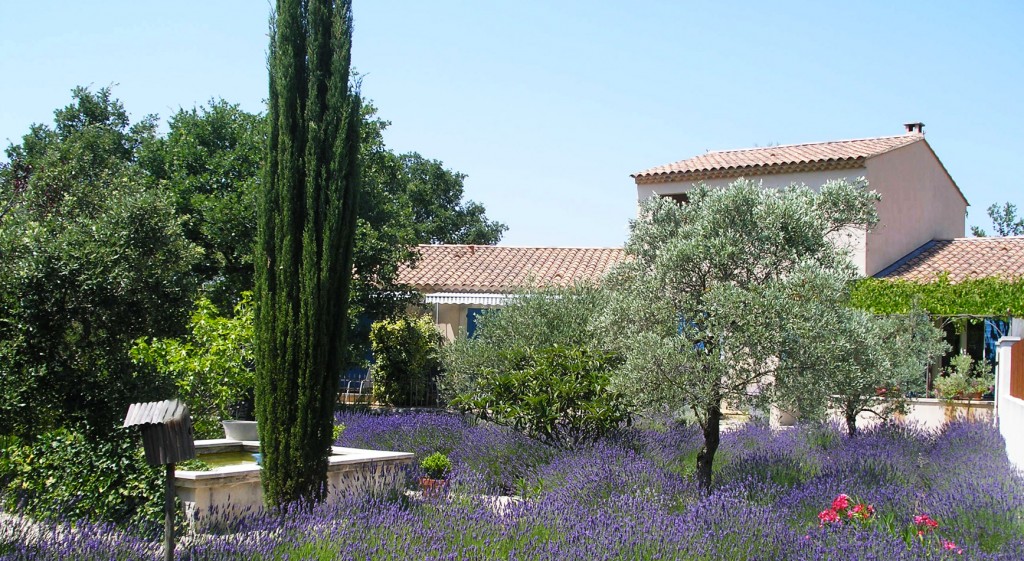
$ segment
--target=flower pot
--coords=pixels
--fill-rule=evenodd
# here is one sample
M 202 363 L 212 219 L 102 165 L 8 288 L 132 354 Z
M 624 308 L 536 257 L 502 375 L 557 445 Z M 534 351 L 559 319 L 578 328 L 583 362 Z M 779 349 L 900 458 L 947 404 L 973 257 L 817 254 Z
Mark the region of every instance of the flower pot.
M 258 441 L 257 421 L 252 421 L 227 420 L 221 422 L 225 431 L 225 437 L 230 440 L 247 441 Z
M 419 480 L 421 495 L 425 498 L 434 498 L 443 496 L 446 491 L 447 480 L 443 479 L 435 479 L 424 477 Z

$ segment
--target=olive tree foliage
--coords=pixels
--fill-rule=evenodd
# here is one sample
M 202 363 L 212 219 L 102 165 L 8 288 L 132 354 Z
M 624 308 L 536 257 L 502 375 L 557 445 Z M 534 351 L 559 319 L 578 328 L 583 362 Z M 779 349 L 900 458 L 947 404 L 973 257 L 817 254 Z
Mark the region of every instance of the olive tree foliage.
M 988 207 L 987 213 L 993 224 L 994 231 L 997 236 L 1017 236 L 1024 235 L 1024 218 L 1018 217 L 1016 205 L 1007 202 L 1001 206 L 997 204 L 993 204 Z M 983 229 L 973 225 L 971 228 L 972 235 L 979 237 L 987 237 L 987 232 Z
M 85 423 L 97 434 L 106 434 L 112 423 L 120 421 L 129 402 L 166 397 L 167 380 L 137 372 L 127 353 L 133 341 L 140 336 L 172 336 L 182 332 L 197 286 L 190 269 L 200 254 L 183 234 L 182 223 L 166 193 L 152 187 L 137 170 L 136 150 L 154 137 L 154 120 L 148 117 L 133 125 L 121 105 L 106 88 L 95 91 L 76 87 L 71 104 L 55 112 L 54 126 L 35 124 L 19 143 L 6 150 L 10 164 L 0 171 L 0 199 L 8 204 L 0 228 L 0 433 L 32 437 L 51 429 Z
M 824 418 L 827 412 L 836 411 L 841 414 L 850 436 L 857 435 L 857 418 L 864 412 L 885 420 L 897 413 L 906 413 L 908 393 L 924 394 L 926 365 L 947 349 L 942 330 L 936 327 L 927 314 L 917 311 L 906 314 L 879 316 L 850 306 L 850 285 L 846 283 L 820 284 L 814 293 L 808 294 L 805 304 L 792 309 L 792 329 L 783 345 L 783 352 L 792 357 L 783 374 L 775 379 L 780 388 L 778 405 L 806 419 Z
M 443 374 L 438 383 L 439 394 L 443 401 L 449 402 L 456 397 L 474 391 L 484 370 L 509 371 L 514 368 L 516 357 L 530 351 L 559 345 L 564 347 L 601 346 L 601 332 L 593 320 L 602 308 L 605 296 L 597 287 L 585 285 L 563 288 L 540 288 L 512 295 L 503 308 L 486 311 L 476 318 L 476 330 L 473 339 L 461 335 L 443 347 L 441 354 Z
M 829 181 L 817 193 L 801 185 L 775 190 L 741 179 L 720 190 L 698 185 L 691 191 L 688 205 L 654 197 L 642 204 L 625 249 L 631 259 L 615 268 L 606 280 L 612 296 L 603 318 L 609 338 L 626 359 L 614 378 L 613 387 L 632 397 L 635 408 L 690 408 L 703 431 L 704 443 L 697 457 L 697 478 L 702 488 L 710 489 L 713 460 L 718 447 L 723 407 L 764 406 L 778 399 L 776 379 L 785 376 L 794 356 L 802 354 L 800 340 L 791 336 L 801 328 L 801 312 L 821 289 L 853 280 L 855 271 L 841 242 L 845 235 L 870 228 L 876 221 L 877 194 L 867 191 L 866 182 Z

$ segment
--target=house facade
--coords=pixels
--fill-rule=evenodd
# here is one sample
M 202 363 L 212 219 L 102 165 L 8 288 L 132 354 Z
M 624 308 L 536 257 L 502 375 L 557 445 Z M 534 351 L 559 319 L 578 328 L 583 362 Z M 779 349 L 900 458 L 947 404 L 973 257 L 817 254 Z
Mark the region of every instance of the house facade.
M 461 335 L 473 336 L 476 318 L 487 310 L 499 308 L 518 293 L 532 287 L 569 286 L 580 283 L 597 282 L 616 264 L 626 259 L 622 248 L 538 247 L 518 247 L 463 245 L 420 245 L 418 249 L 418 261 L 400 268 L 399 282 L 409 285 L 422 294 L 426 311 L 432 315 L 440 333 L 449 340 Z
M 905 124 L 906 133 L 894 136 L 710 152 L 699 156 L 633 173 L 638 201 L 657 195 L 685 201 L 687 192 L 700 183 L 713 187 L 723 187 L 740 178 L 760 181 L 765 188 L 782 188 L 796 183 L 817 189 L 830 180 L 867 178 L 869 188 L 882 195 L 878 209 L 879 223 L 872 231 L 847 231 L 837 241 L 850 249 L 854 263 L 863 276 L 872 276 L 931 240 L 947 240 L 964 237 L 967 200 L 927 142 L 920 123 Z
M 829 180 L 866 178 L 870 188 L 882 196 L 877 208 L 880 222 L 870 231 L 847 231 L 836 242 L 848 246 L 857 269 L 865 276 L 927 282 L 945 271 L 953 283 L 965 278 L 1000 276 L 1012 279 L 1024 276 L 1024 238 L 965 238 L 966 198 L 927 142 L 921 123 L 908 123 L 903 134 L 871 138 L 716 151 L 633 173 L 638 202 L 655 195 L 684 201 L 697 183 L 720 188 L 740 178 L 758 181 L 766 188 L 780 188 L 799 183 L 817 190 Z M 419 261 L 402 269 L 399 279 L 421 293 L 443 334 L 450 339 L 461 333 L 473 334 L 476 316 L 486 310 L 501 307 L 513 293 L 536 286 L 569 285 L 578 282 L 594 282 L 626 256 L 621 248 L 575 248 L 426 245 L 418 247 Z M 953 349 L 967 351 L 978 360 L 995 357 L 995 342 L 1001 335 L 1024 335 L 1024 323 L 994 319 L 966 324 L 966 328 L 947 324 L 948 341 Z

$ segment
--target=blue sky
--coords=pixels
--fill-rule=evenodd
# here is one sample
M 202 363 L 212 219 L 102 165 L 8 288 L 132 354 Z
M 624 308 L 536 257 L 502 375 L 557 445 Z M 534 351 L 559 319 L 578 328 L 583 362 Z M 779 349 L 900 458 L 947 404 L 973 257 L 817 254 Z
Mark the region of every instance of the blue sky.
M 1024 190 L 1011 163 L 1024 156 L 1024 59 L 1019 37 L 1024 18 L 1024 3 L 994 2 L 726 2 L 639 1 L 635 2 L 528 1 L 507 2 L 355 0 L 354 64 L 363 77 L 363 92 L 392 124 L 384 139 L 394 150 L 419 152 L 467 175 L 467 197 L 484 203 L 490 216 L 509 224 L 506 245 L 621 246 L 635 209 L 634 172 L 712 150 L 901 134 L 904 121 L 924 121 L 928 140 L 970 202 L 968 224 L 990 226 L 985 210 L 991 203 L 1009 201 L 1024 210 Z M 256 0 L 149 2 L 7 2 L 0 19 L 0 144 L 18 140 L 32 122 L 51 122 L 53 109 L 67 105 L 74 85 L 111 86 L 135 119 L 153 112 L 163 117 L 218 97 L 260 112 L 266 95 L 267 2 Z

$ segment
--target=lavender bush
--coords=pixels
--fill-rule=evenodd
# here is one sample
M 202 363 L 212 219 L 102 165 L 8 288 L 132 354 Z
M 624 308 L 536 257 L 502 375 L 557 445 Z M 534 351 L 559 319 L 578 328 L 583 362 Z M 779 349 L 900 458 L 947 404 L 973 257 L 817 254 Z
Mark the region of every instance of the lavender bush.
M 449 455 L 455 465 L 452 478 L 460 482 L 449 497 L 418 498 L 350 497 L 341 502 L 279 516 L 249 515 L 230 534 L 185 536 L 179 547 L 180 559 L 377 559 L 561 559 L 805 560 L 1024 559 L 1024 482 L 1008 464 L 999 434 L 984 424 L 954 423 L 938 433 L 887 425 L 848 439 L 838 427 L 815 425 L 779 432 L 752 425 L 724 434 L 713 493 L 706 497 L 696 485 L 691 464 L 701 436 L 690 427 L 634 428 L 572 452 L 549 449 L 500 427 L 467 423 L 458 416 L 422 414 L 386 416 L 346 413 L 338 419 L 348 426 L 339 444 L 414 451 L 421 456 L 438 450 Z M 30 526 L 10 520 L 0 523 L 0 559 L 154 559 L 159 546 L 115 529 L 87 524 Z M 525 498 L 496 500 L 486 494 L 514 491 Z

